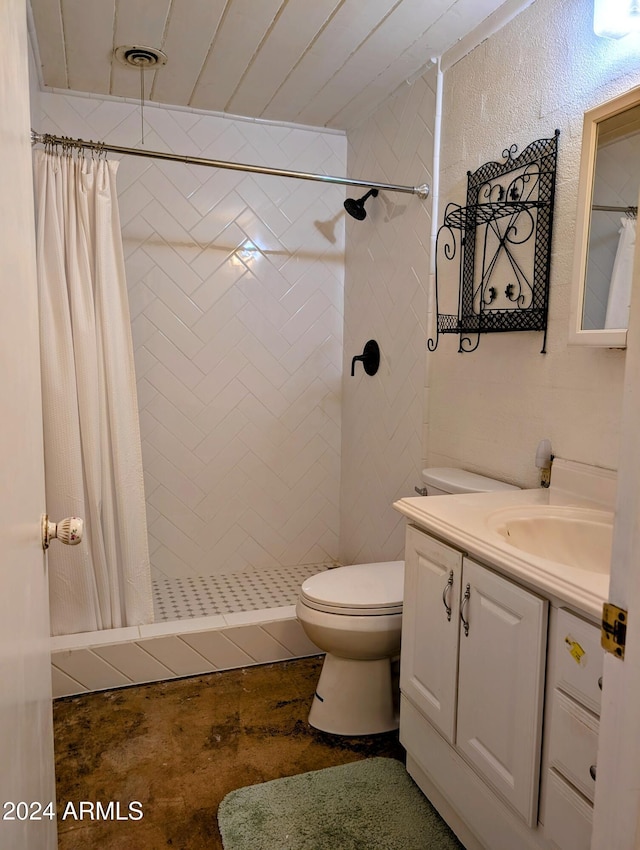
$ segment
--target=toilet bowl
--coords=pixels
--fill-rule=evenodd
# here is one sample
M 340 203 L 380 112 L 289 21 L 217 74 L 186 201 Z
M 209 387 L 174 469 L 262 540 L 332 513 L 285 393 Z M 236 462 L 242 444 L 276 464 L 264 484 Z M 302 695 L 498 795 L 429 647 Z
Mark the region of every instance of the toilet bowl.
M 400 647 L 404 572 L 404 560 L 341 567 L 325 571 L 309 578 L 302 585 L 296 608 L 296 615 L 308 637 L 326 654 L 309 715 L 309 723 L 320 730 L 343 735 L 366 735 L 393 730 L 398 727 L 391 680 L 391 659 L 399 654 Z
M 399 726 L 392 682 L 392 661 L 400 652 L 404 571 L 404 560 L 339 567 L 315 575 L 303 582 L 296 608 L 296 615 L 304 631 L 313 643 L 326 654 L 309 715 L 309 723 L 317 729 L 335 734 L 352 736 L 374 734 L 395 729 Z M 497 480 L 456 468 L 430 468 L 421 472 L 428 496 L 486 492 L 518 488 Z

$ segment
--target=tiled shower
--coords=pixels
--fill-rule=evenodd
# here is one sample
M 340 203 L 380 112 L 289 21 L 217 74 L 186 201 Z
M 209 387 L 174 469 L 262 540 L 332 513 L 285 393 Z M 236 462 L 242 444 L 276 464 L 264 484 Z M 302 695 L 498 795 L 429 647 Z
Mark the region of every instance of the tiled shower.
M 221 588 L 231 586 L 233 576 L 247 571 L 264 584 L 262 596 L 272 601 L 273 570 L 279 570 L 282 590 L 338 558 L 340 454 L 340 390 L 342 349 L 344 245 L 343 187 L 143 159 L 123 158 L 117 176 L 135 354 L 156 620 L 196 615 L 211 598 L 202 588 L 217 588 L 218 601 L 206 613 L 227 613 L 243 603 L 225 604 Z M 145 146 L 151 149 L 293 169 L 340 174 L 345 172 L 346 140 L 342 134 L 212 116 L 185 110 L 146 108 Z M 116 144 L 137 145 L 140 134 L 139 106 L 127 103 L 51 93 L 41 96 L 46 129 L 85 138 L 107 138 Z M 259 594 L 242 593 L 243 580 L 238 591 L 246 608 L 266 608 Z M 290 605 L 292 592 L 282 597 Z

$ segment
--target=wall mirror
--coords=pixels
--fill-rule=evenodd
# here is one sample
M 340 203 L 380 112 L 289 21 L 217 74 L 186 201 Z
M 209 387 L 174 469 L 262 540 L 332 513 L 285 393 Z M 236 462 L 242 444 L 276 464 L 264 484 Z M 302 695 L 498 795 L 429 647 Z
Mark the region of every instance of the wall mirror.
M 640 86 L 585 113 L 584 119 L 577 213 L 570 337 L 570 343 L 621 348 L 626 346 L 628 308 L 630 297 L 640 178 Z

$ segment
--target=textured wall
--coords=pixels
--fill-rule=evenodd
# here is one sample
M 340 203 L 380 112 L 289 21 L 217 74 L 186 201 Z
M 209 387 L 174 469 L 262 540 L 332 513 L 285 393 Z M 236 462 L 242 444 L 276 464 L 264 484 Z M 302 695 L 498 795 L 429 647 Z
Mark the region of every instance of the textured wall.
M 425 397 L 425 355 L 431 200 L 423 201 L 412 195 L 383 192 L 367 201 L 367 220 L 360 222 L 348 220 L 345 280 L 345 306 L 340 554 L 345 563 L 373 561 L 401 557 L 404 549 L 404 519 L 390 507 L 394 499 L 413 494 L 414 486 L 420 483 Z M 435 70 L 431 71 L 399 93 L 357 130 L 349 133 L 348 163 L 350 176 L 411 185 L 430 183 L 433 158 L 433 117 L 435 113 Z M 382 351 L 381 368 L 375 377 L 367 377 L 358 363 L 355 377 L 350 377 L 351 357 L 360 354 L 367 339 L 376 338 Z
M 556 455 L 607 467 L 618 467 L 618 426 L 625 353 L 567 345 L 583 111 L 640 83 L 637 40 L 605 41 L 592 35 L 592 6 L 582 0 L 539 0 L 444 73 L 443 117 L 438 222 L 448 201 L 464 203 L 467 171 L 501 157 L 502 151 L 514 142 L 522 149 L 532 141 L 561 129 L 552 262 L 547 355 L 540 355 L 541 333 L 485 335 L 474 354 L 458 354 L 458 337 L 444 336 L 433 356 L 426 353 L 431 199 L 425 204 L 390 194 L 369 202 L 367 221 L 347 225 L 345 296 L 345 367 L 370 336 L 378 337 L 383 351 L 381 374 L 375 378 L 349 378 L 346 367 L 343 382 L 343 443 L 341 501 L 341 556 L 347 562 L 393 558 L 402 553 L 404 524 L 390 507 L 394 499 L 411 493 L 423 466 L 461 466 L 524 486 L 538 486 L 534 457 L 539 439 L 550 437 Z M 431 182 L 435 76 L 433 70 L 392 99 L 357 130 L 349 133 L 348 163 L 351 175 L 370 174 L 392 182 Z M 441 291 L 441 311 L 456 312 L 457 292 Z
M 557 456 L 614 468 L 618 465 L 619 419 L 624 361 L 624 352 L 568 346 L 567 342 L 583 111 L 640 83 L 637 40 L 632 37 L 618 42 L 597 39 L 592 32 L 592 5 L 581 0 L 537 0 L 528 9 L 444 73 L 441 200 L 464 203 L 467 173 L 486 161 L 500 159 L 503 150 L 515 142 L 521 150 L 532 141 L 561 129 L 552 259 L 547 354 L 540 356 L 541 334 L 530 333 L 486 335 L 474 354 L 457 354 L 457 337 L 445 337 L 431 360 L 429 404 L 428 460 L 432 464 L 461 466 L 500 477 L 520 485 L 536 486 L 535 451 L 539 439 L 549 437 Z M 455 311 L 455 295 L 448 292 L 444 312 Z
M 343 187 L 126 157 L 119 168 L 118 181 L 137 370 L 151 554 L 154 576 L 206 575 L 251 566 L 318 562 L 338 557 L 340 449 L 340 381 L 342 349 L 344 242 Z M 338 174 L 345 171 L 346 143 L 343 135 L 287 126 L 228 119 L 194 112 L 146 107 L 146 148 L 297 170 Z M 41 130 L 133 146 L 139 145 L 140 111 L 136 103 L 43 93 Z

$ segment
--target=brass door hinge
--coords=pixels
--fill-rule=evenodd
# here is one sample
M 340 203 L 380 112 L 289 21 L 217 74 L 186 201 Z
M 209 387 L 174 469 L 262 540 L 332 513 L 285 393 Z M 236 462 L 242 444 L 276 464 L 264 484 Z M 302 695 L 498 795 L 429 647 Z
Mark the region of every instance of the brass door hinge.
M 620 659 L 624 659 L 626 640 L 626 635 L 628 612 L 610 603 L 604 603 L 603 610 L 601 628 L 601 646 L 607 651 L 613 654 Z

